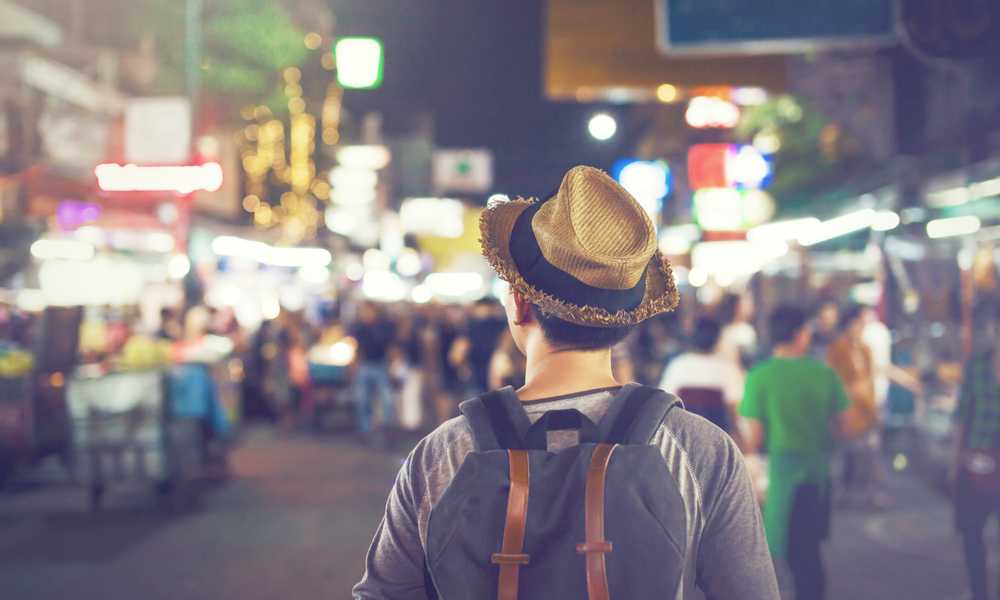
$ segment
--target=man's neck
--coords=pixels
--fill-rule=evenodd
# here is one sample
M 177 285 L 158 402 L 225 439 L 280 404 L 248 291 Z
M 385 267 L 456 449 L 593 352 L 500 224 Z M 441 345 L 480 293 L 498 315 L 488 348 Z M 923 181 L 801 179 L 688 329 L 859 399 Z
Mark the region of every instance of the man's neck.
M 801 358 L 806 355 L 806 351 L 793 344 L 787 344 L 785 345 L 780 345 L 775 347 L 772 354 L 774 358 L 789 359 L 794 359 Z
M 613 377 L 611 366 L 610 350 L 594 352 L 582 352 L 576 351 L 554 352 L 543 346 L 542 348 L 529 348 L 527 355 L 525 386 L 517 391 L 518 397 L 523 401 L 573 394 L 590 390 L 614 387 L 620 385 Z

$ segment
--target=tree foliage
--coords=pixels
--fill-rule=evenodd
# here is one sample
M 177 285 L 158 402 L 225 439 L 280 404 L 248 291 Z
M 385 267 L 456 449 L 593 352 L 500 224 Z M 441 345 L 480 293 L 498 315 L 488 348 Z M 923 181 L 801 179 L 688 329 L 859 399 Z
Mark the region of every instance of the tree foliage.
M 782 208 L 793 210 L 803 208 L 824 191 L 842 184 L 868 158 L 861 145 L 819 109 L 793 96 L 783 95 L 768 99 L 764 104 L 746 108 L 736 135 L 749 142 L 759 135 L 772 136 L 780 146 L 774 156 L 775 174 L 769 191 Z
M 282 73 L 285 68 L 299 65 L 310 51 L 303 44 L 304 33 L 294 25 L 288 12 L 274 0 L 203 0 L 202 22 L 201 89 L 206 98 L 215 101 L 261 101 L 272 96 L 283 83 Z M 133 31 L 152 36 L 159 63 L 155 92 L 161 94 L 183 94 L 186 58 L 185 3 L 180 1 L 138 0 L 129 12 Z

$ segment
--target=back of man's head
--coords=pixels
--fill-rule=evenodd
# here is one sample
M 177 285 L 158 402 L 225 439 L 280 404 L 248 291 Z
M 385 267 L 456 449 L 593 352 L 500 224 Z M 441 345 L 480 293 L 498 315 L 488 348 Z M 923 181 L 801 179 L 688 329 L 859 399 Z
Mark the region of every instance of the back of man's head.
M 775 345 L 784 345 L 794 342 L 798 333 L 807 325 L 807 316 L 805 312 L 798 307 L 786 305 L 782 305 L 775 309 L 771 314 L 769 321 L 772 343 Z
M 635 329 L 636 325 L 631 325 L 615 327 L 592 327 L 575 324 L 544 313 L 537 305 L 532 305 L 532 312 L 536 317 L 545 340 L 552 350 L 559 352 L 572 351 L 595 352 L 609 349 L 624 340 Z
M 721 327 L 718 321 L 714 319 L 705 317 L 697 320 L 692 337 L 692 344 L 696 351 L 704 353 L 709 353 L 714 351 L 718 342 L 721 332 Z

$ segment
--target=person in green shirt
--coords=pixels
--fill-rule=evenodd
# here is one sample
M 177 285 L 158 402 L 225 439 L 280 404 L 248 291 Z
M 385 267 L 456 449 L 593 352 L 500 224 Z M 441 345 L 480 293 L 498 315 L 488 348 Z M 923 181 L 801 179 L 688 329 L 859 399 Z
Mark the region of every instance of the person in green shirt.
M 825 365 L 808 357 L 812 335 L 805 312 L 795 307 L 783 306 L 776 309 L 770 317 L 771 340 L 774 345 L 772 357 L 749 371 L 740 412 L 751 424 L 747 450 L 752 453 L 763 445 L 769 455 L 770 485 L 763 520 L 772 557 L 786 559 L 793 577 L 797 600 L 811 600 L 824 598 L 825 578 L 820 553 L 820 543 L 828 536 L 830 515 L 829 457 L 835 445 L 834 433 L 839 425 L 839 416 L 849 405 L 849 399 L 836 373 Z

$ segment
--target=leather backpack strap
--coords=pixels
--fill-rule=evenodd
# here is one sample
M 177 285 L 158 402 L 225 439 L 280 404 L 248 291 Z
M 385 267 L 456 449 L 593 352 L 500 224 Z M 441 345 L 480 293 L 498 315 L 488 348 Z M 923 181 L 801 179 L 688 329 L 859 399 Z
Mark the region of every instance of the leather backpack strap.
M 609 600 L 609 592 L 605 560 L 605 554 L 612 551 L 612 543 L 605 540 L 604 505 L 606 474 L 611 455 L 618 444 L 598 444 L 593 454 L 587 478 L 585 502 L 585 527 L 586 543 L 577 545 L 577 553 L 586 555 L 588 594 L 589 600 Z
M 491 559 L 493 563 L 500 565 L 498 600 L 516 600 L 518 595 L 518 582 L 520 565 L 529 563 L 529 555 L 522 554 L 527 515 L 527 508 L 530 477 L 528 453 L 522 450 L 508 450 L 510 465 L 510 476 L 511 484 L 509 494 L 504 534 L 501 553 L 493 554 Z

